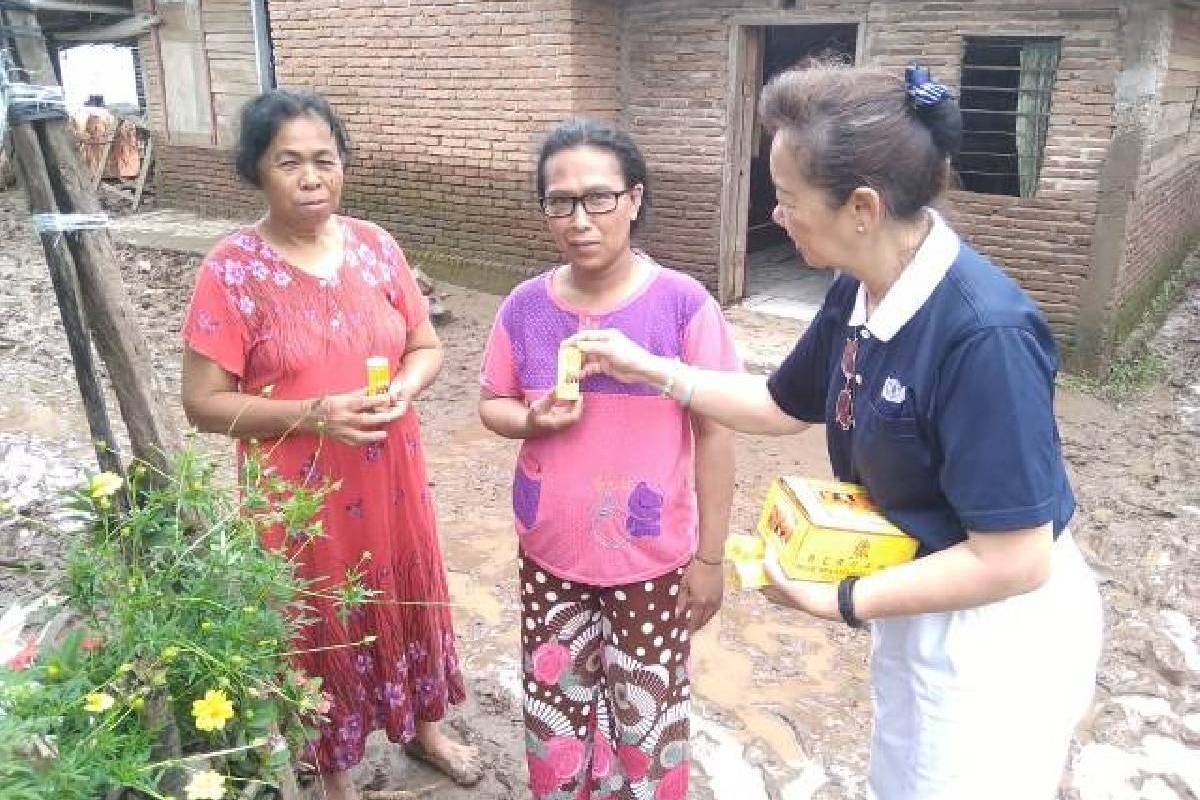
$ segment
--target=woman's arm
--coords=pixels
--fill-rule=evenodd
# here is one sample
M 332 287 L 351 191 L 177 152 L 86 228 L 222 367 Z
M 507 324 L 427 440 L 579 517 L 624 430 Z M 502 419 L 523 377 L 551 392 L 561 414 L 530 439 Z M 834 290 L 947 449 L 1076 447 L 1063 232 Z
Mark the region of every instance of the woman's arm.
M 394 403 L 404 406 L 416 399 L 434 382 L 442 367 L 444 360 L 444 348 L 431 322 L 427 320 L 408 333 L 405 352 L 401 360 L 398 373 L 391 383 L 389 391 Z
M 968 609 L 1032 591 L 1043 585 L 1050 576 L 1053 540 L 1052 525 L 1048 523 L 1035 528 L 1006 532 L 970 533 L 967 541 L 917 560 L 892 567 L 862 578 L 854 585 L 853 602 L 856 616 L 863 620 L 897 616 Z M 775 559 L 768 559 L 767 571 L 777 585 L 764 591 L 774 600 L 830 620 L 839 620 L 836 585 L 787 580 Z
M 690 629 L 697 631 L 710 621 L 722 604 L 724 585 L 723 561 L 724 545 L 729 529 L 730 510 L 733 496 L 735 469 L 734 433 L 711 420 L 693 416 L 692 423 L 695 439 L 695 482 L 699 519 L 697 556 L 688 567 L 677 604 L 677 611 L 691 609 Z
M 569 402 L 557 401 L 552 390 L 528 405 L 518 398 L 496 396 L 486 390 L 481 390 L 478 411 L 482 424 L 494 433 L 510 439 L 530 439 L 552 434 L 565 429 L 577 422 L 582 412 L 582 398 Z
M 224 434 L 237 438 L 273 438 L 292 433 L 305 434 L 319 433 L 349 444 L 357 445 L 384 440 L 387 434 L 382 428 L 399 417 L 404 410 L 389 406 L 391 402 L 387 395 L 368 397 L 362 391 L 307 400 L 280 400 L 246 394 L 238 391 L 238 378 L 211 360 L 189 348 L 184 349 L 182 379 L 182 402 L 188 421 L 201 431 Z
M 712 420 L 730 429 L 751 434 L 782 435 L 798 433 L 806 428 L 807 424 L 788 415 L 780 409 L 768 391 L 766 377 L 742 373 L 705 370 L 649 353 L 616 330 L 593 330 L 580 333 L 568 340 L 586 354 L 585 375 L 601 372 L 627 383 L 642 383 L 664 388 L 670 383 L 670 395 L 678 400 L 686 400 L 692 413 Z

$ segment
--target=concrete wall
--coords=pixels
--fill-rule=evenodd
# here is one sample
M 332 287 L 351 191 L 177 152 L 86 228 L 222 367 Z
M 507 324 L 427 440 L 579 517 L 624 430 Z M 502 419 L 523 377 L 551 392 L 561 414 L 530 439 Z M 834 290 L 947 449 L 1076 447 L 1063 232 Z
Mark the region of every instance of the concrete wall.
M 1134 192 L 1124 261 L 1115 289 L 1115 300 L 1119 306 L 1137 302 L 1150 284 L 1155 284 L 1162 271 L 1178 265 L 1184 248 L 1200 230 L 1200 106 L 1197 95 L 1200 90 L 1200 5 L 1176 3 L 1170 10 L 1167 30 L 1159 40 L 1165 54 L 1165 68 L 1158 71 L 1155 109 L 1147 148 L 1143 156 L 1140 179 Z

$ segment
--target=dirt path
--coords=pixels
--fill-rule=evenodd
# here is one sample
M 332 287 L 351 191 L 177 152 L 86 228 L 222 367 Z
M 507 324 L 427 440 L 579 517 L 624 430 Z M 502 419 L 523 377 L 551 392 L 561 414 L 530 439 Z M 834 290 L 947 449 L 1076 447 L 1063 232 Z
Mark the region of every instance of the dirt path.
M 1195 288 L 1154 344 L 1169 356 L 1170 381 L 1147 396 L 1120 409 L 1074 391 L 1061 392 L 1060 420 L 1081 510 L 1072 528 L 1102 577 L 1109 610 L 1110 636 L 1094 715 L 1076 748 L 1066 798 L 1077 800 L 1200 798 L 1200 699 L 1200 654 L 1196 652 L 1197 594 L 1193 588 L 1200 572 L 1200 289 Z M 730 595 L 716 621 L 695 640 L 695 798 L 817 800 L 863 797 L 869 707 L 866 681 L 867 636 L 775 609 L 754 595 Z M 436 785 L 429 797 L 498 799 L 527 797 L 519 729 L 516 586 L 508 491 L 515 445 L 485 432 L 475 416 L 479 354 L 499 298 L 444 286 L 453 319 L 440 330 L 447 344 L 446 369 L 420 409 L 438 508 L 465 667 L 472 680 L 473 698 L 454 723 L 482 745 L 490 767 L 484 785 L 472 793 L 438 785 L 436 776 L 378 745 L 360 771 L 363 782 L 415 790 Z M 0 195 L 0 282 L 5 287 L 0 302 L 0 499 L 44 516 L 58 513 L 47 495 L 92 468 L 83 417 L 44 264 L 17 195 Z M 124 248 L 124 275 L 153 351 L 154 365 L 174 404 L 178 389 L 179 323 L 198 259 L 192 256 Z M 748 530 L 769 479 L 780 472 L 828 474 L 822 434 L 814 431 L 786 440 L 739 438 L 735 528 Z M 52 569 L 31 575 L 0 568 L 0 604 L 51 582 L 61 544 L 42 533 L 0 523 L 0 557 L 44 560 Z M 732 316 L 755 345 L 753 361 L 764 364 L 794 337 L 793 325 L 738 311 Z M 206 438 L 205 448 L 228 454 L 226 441 Z

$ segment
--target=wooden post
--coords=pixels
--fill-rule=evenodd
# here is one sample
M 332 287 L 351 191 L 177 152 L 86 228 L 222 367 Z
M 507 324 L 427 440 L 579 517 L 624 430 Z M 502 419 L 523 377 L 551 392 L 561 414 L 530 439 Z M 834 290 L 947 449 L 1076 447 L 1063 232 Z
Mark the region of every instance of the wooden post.
M 167 475 L 169 459 L 178 446 L 178 434 L 167 413 L 167 407 L 161 400 L 146 343 L 135 322 L 135 315 L 125 292 L 110 233 L 106 230 L 90 230 L 73 233 L 66 240 L 75 261 L 81 296 L 96 346 L 107 367 L 129 436 L 134 456 Z M 75 213 L 96 213 L 102 211 L 84 170 L 75 136 L 67 118 L 33 122 L 31 127 L 36 130 L 58 208 Z M 15 37 L 16 54 L 31 83 L 56 84 L 44 37 L 34 36 Z M 41 30 L 35 13 L 10 10 L 3 12 L 9 25 L 35 31 Z
M 106 167 L 109 160 L 116 136 L 115 130 L 113 136 L 105 142 L 101 157 L 95 174 L 92 178 L 91 187 L 93 191 L 97 190 L 103 180 Z
M 102 390 L 92 357 L 91 343 L 80 307 L 74 260 L 62 234 L 42 231 L 41 239 L 69 346 L 77 380 L 83 400 L 89 428 L 101 470 L 123 474 L 120 457 L 112 431 Z M 11 127 L 15 160 L 20 169 L 31 209 L 35 213 L 57 213 L 57 209 L 42 155 L 36 136 L 29 123 L 21 122 Z
M 139 208 L 144 190 L 145 184 L 152 164 L 154 153 L 154 140 L 153 135 L 148 135 L 145 151 L 142 157 L 142 161 L 138 178 L 134 190 L 131 210 L 135 211 Z

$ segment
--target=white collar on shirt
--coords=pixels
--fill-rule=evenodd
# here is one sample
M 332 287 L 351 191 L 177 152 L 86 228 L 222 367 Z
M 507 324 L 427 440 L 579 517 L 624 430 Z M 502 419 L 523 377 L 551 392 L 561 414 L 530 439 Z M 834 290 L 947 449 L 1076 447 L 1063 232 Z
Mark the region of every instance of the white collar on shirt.
M 866 326 L 872 335 L 884 342 L 890 341 L 899 331 L 921 308 L 931 295 L 957 257 L 960 245 L 959 238 L 936 211 L 925 209 L 933 221 L 930 230 L 920 247 L 868 319 L 866 313 L 867 301 L 865 284 L 860 283 L 849 321 L 850 326 Z

